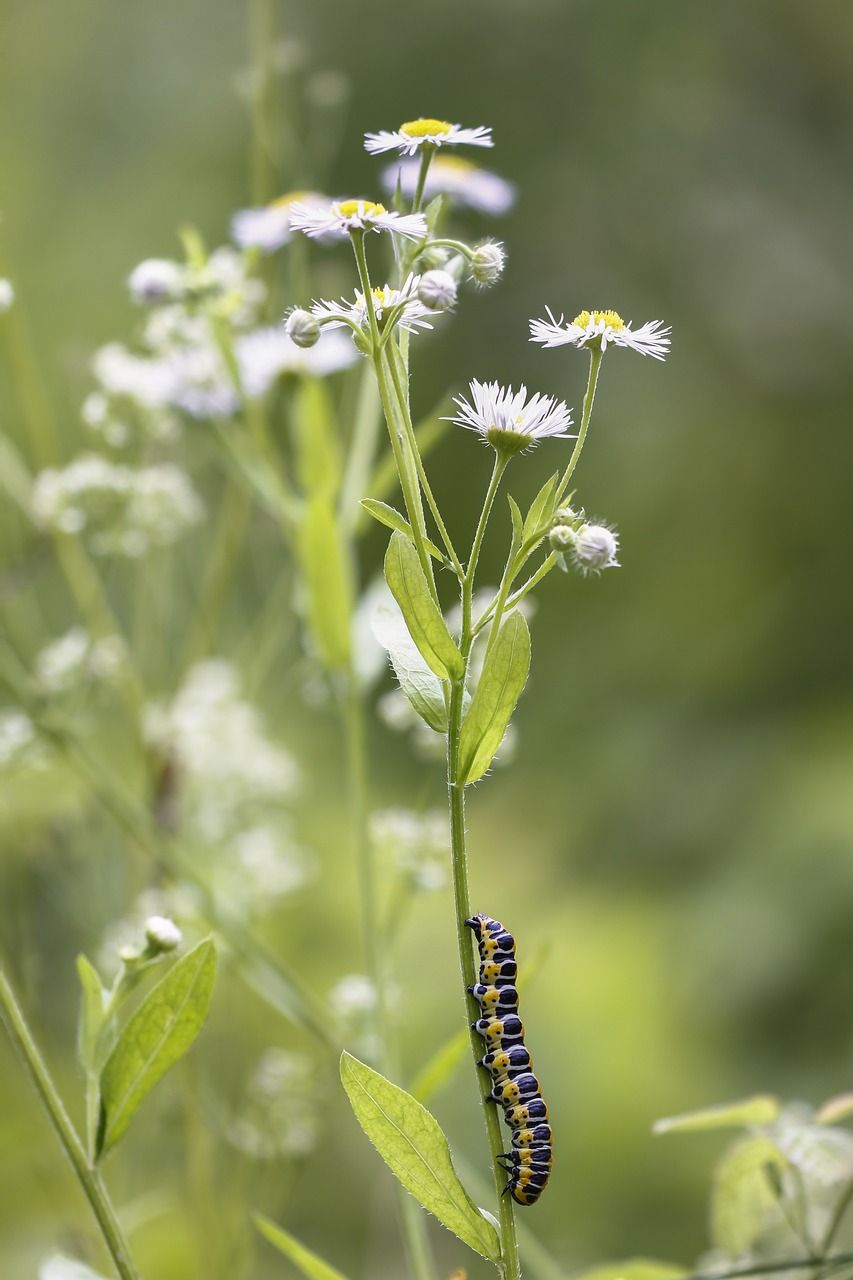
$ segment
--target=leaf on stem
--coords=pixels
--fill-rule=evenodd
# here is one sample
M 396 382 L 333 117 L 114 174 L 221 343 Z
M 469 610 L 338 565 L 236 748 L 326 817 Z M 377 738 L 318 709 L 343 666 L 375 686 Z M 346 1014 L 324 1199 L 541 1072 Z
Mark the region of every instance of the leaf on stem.
M 415 536 L 411 525 L 396 509 L 385 503 L 374 499 L 362 499 L 359 504 L 379 523 L 393 530 L 399 530 L 414 546 Z M 424 545 L 431 556 L 445 563 L 446 558 L 439 548 L 431 540 L 424 538 Z
M 320 493 L 310 500 L 305 510 L 303 522 L 298 532 L 297 545 L 301 569 L 307 596 L 307 609 L 311 633 L 319 655 L 327 669 L 334 670 L 347 667 L 351 654 L 350 620 L 352 611 L 353 591 L 351 571 L 332 504 L 328 496 Z
M 316 378 L 302 378 L 295 396 L 292 420 L 297 479 L 303 491 L 310 496 L 323 495 L 333 500 L 339 490 L 341 471 L 340 448 L 338 444 L 334 403 L 325 384 Z
M 522 614 L 516 611 L 510 614 L 501 625 L 497 638 L 487 653 L 482 673 L 460 733 L 457 781 L 463 784 L 475 782 L 486 772 L 503 739 L 506 729 L 527 679 L 530 663 L 530 639 L 528 627 Z
M 216 968 L 216 953 L 212 939 L 206 939 L 174 964 L 167 974 L 153 987 L 124 1027 L 105 1065 L 101 1078 L 102 1108 L 95 1153 L 100 1158 L 113 1148 L 125 1133 L 133 1116 L 146 1096 L 173 1064 L 190 1048 L 205 1021 L 211 1001 Z
M 522 540 L 523 521 L 520 510 L 517 503 L 513 497 L 508 494 L 507 498 L 510 510 L 512 525 L 512 547 L 511 556 L 520 547 Z
M 435 1118 L 410 1095 L 345 1052 L 341 1058 L 341 1078 L 356 1116 L 364 1131 L 403 1186 L 446 1227 L 477 1253 L 493 1262 L 500 1259 L 499 1240 L 494 1228 L 470 1198 L 454 1169 L 447 1140 Z
M 778 1098 L 765 1094 L 757 1094 L 741 1100 L 710 1106 L 656 1121 L 652 1131 L 657 1135 L 672 1132 L 694 1132 L 725 1128 L 736 1128 L 773 1123 L 779 1115 L 781 1107 Z
M 78 1031 L 78 1058 L 86 1073 L 92 1073 L 96 1068 L 98 1044 L 104 1022 L 104 992 L 99 975 L 85 955 L 81 954 L 77 958 L 76 964 L 81 987 L 81 1004 Z
M 258 1229 L 265 1238 L 297 1267 L 308 1280 L 347 1280 L 344 1275 L 313 1252 L 276 1224 L 261 1215 L 254 1214 L 253 1219 Z
M 522 541 L 525 542 L 534 535 L 546 520 L 550 519 L 554 508 L 554 496 L 559 478 L 559 473 L 555 472 L 543 486 L 533 501 L 525 519 L 522 532 Z
M 727 1152 L 715 1170 L 711 1201 L 711 1232 L 714 1246 L 727 1250 L 733 1257 L 740 1257 L 761 1237 L 771 1221 L 781 1221 L 778 1192 L 787 1163 L 772 1142 L 766 1136 L 760 1135 L 741 1140 Z
M 371 620 L 372 631 L 379 644 L 387 651 L 402 692 L 418 715 L 433 729 L 440 733 L 446 733 L 448 725 L 447 709 L 441 682 L 428 666 L 413 642 L 399 608 L 390 602 L 378 605 Z
M 431 671 L 441 679 L 459 678 L 464 673 L 464 661 L 452 638 L 439 608 L 432 595 L 417 552 L 404 534 L 395 530 L 391 538 L 385 558 L 385 576 L 389 587 L 400 608 L 413 641 Z

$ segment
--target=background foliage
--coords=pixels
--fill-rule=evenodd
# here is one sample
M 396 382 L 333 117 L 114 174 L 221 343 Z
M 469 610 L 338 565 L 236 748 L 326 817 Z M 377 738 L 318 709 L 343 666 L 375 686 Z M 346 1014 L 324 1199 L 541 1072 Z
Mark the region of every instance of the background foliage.
M 376 165 L 361 150 L 361 133 L 427 113 L 494 127 L 497 147 L 487 160 L 519 186 L 518 206 L 497 230 L 511 252 L 506 278 L 416 351 L 414 396 L 422 411 L 470 376 L 521 382 L 579 401 L 575 364 L 526 344 L 527 316 L 609 305 L 639 322 L 660 315 L 674 326 L 674 351 L 665 369 L 627 356 L 606 369 L 581 475 L 586 508 L 619 524 L 624 569 L 594 582 L 550 576 L 533 623 L 536 673 L 517 717 L 519 760 L 470 800 L 473 889 L 479 908 L 511 922 L 523 952 L 548 939 L 550 956 L 525 997 L 525 1022 L 556 1127 L 555 1181 L 535 1212 L 537 1232 L 567 1269 L 605 1257 L 645 1252 L 689 1260 L 704 1247 L 704 1188 L 716 1137 L 652 1140 L 654 1117 L 760 1089 L 819 1101 L 851 1080 L 851 767 L 850 590 L 850 253 L 853 12 L 846 1 L 638 0 L 404 4 L 294 0 L 279 13 L 310 98 L 326 101 L 325 155 L 313 149 L 303 120 L 286 145 L 282 189 L 308 182 L 374 194 Z M 243 5 L 17 1 L 2 13 L 3 268 L 16 284 L 68 458 L 80 449 L 90 352 L 134 324 L 122 280 L 141 257 L 176 254 L 175 227 L 193 222 L 212 245 L 225 240 L 231 211 L 248 203 L 248 124 L 238 79 L 249 58 Z M 167 1280 L 218 1262 L 209 1275 L 280 1275 L 284 1266 L 243 1228 L 247 1205 L 289 1225 L 343 1269 L 399 1274 L 390 1180 L 362 1139 L 321 1051 L 224 975 L 205 1036 L 109 1168 L 118 1199 L 137 1215 L 141 1266 Z M 150 877 L 150 869 L 83 790 L 71 786 L 49 799 L 6 787 L 0 797 L 0 921 L 24 996 L 66 1092 L 74 1086 L 75 953 L 92 951 Z M 307 781 L 294 807 L 300 842 L 319 851 L 319 878 L 265 923 L 271 939 L 320 993 L 361 966 L 336 721 L 301 700 L 299 673 L 247 652 L 241 666 L 273 732 L 297 755 Z M 86 1212 L 5 1042 L 0 1040 L 1 1271 L 30 1276 L 48 1245 L 74 1246 Z M 306 1050 L 327 1093 L 319 1145 L 309 1159 L 256 1163 L 221 1143 L 222 1118 L 268 1045 Z M 407 924 L 419 944 L 400 953 L 407 1075 L 460 1022 L 448 905 L 436 895 L 419 901 Z M 134 639 L 151 689 L 170 690 L 205 550 L 204 529 L 158 563 Z M 27 546 L 7 510 L 0 586 L 10 631 L 36 649 L 74 624 L 74 610 L 47 551 Z M 399 739 L 377 724 L 372 735 L 376 803 L 441 804 L 441 771 L 401 752 Z M 268 599 L 277 561 L 275 529 L 255 518 L 219 651 L 229 654 Z M 488 460 L 459 434 L 445 438 L 432 463 L 443 505 L 469 537 Z M 470 1082 L 449 1084 L 431 1105 L 463 1158 L 478 1158 L 482 1142 Z M 550 470 L 546 444 L 523 472 L 530 498 Z M 110 584 L 118 610 L 130 616 L 132 593 L 119 567 Z M 22 442 L 7 384 L 0 391 L 3 428 Z M 385 540 L 377 530 L 365 544 L 365 571 L 378 567 Z M 458 1262 L 450 1236 L 434 1234 L 448 1271 Z M 328 266 L 330 293 L 351 287 Z

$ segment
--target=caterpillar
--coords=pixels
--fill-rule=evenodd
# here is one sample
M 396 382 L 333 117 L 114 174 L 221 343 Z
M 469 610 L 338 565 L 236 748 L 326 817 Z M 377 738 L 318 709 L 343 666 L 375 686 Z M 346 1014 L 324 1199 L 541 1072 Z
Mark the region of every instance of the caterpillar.
M 508 1175 L 504 1192 L 520 1205 L 531 1205 L 538 1199 L 548 1182 L 552 1163 L 552 1136 L 547 1107 L 542 1097 L 539 1082 L 533 1073 L 530 1055 L 524 1043 L 524 1027 L 518 1015 L 517 968 L 514 937 L 500 923 L 482 913 L 465 920 L 476 936 L 480 958 L 479 981 L 467 989 L 481 1007 L 482 1016 L 470 1025 L 484 1039 L 487 1052 L 477 1064 L 489 1072 L 493 1083 L 486 1100 L 502 1105 L 506 1122 L 512 1133 L 512 1148 L 497 1160 Z

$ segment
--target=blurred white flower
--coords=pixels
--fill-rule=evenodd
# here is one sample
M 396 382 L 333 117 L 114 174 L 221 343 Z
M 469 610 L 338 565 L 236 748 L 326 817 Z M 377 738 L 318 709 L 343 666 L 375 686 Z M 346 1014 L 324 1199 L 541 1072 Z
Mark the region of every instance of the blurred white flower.
M 378 1004 L 378 994 L 375 986 L 367 976 L 359 974 L 351 974 L 342 978 L 328 993 L 327 1001 L 331 1011 L 346 1021 L 354 1022 L 373 1014 Z
M 113 679 L 127 658 L 124 643 L 118 635 L 104 637 L 96 642 L 83 627 L 74 627 L 63 636 L 44 647 L 36 656 L 35 673 L 39 687 L 43 692 L 51 694 L 63 693 L 73 689 L 82 681 L 92 680 L 96 681 Z
M 9 311 L 14 304 L 15 298 L 15 294 L 14 287 L 8 279 L 4 278 L 0 278 L 0 315 L 4 314 Z
M 277 199 L 265 207 L 244 209 L 237 212 L 232 219 L 231 234 L 236 244 L 242 248 L 256 247 L 267 253 L 271 253 L 286 244 L 292 236 L 291 211 L 295 203 L 308 207 L 328 207 L 329 199 L 319 193 L 303 191 L 288 194 Z
M 128 279 L 128 285 L 133 301 L 143 305 L 156 305 L 179 298 L 185 290 L 187 279 L 186 268 L 174 261 L 163 259 L 146 259 L 135 267 Z
M 515 200 L 515 186 L 505 179 L 457 156 L 438 154 L 433 158 L 424 183 L 423 196 L 427 202 L 439 194 L 446 195 L 456 204 L 495 216 L 508 212 Z M 421 167 L 420 159 L 403 159 L 387 166 L 380 175 L 385 192 L 393 196 L 397 189 L 398 179 L 402 194 L 409 199 L 414 199 Z
M 359 199 L 332 202 L 329 207 L 317 209 L 306 205 L 294 205 L 291 212 L 291 226 L 311 237 L 332 236 L 347 236 L 352 230 L 371 231 L 389 231 L 404 238 L 414 240 L 425 238 L 428 233 L 426 219 L 420 214 L 403 215 L 395 211 L 390 212 L 380 203 Z
M 383 131 L 365 134 L 365 149 L 373 155 L 396 149 L 402 154 L 413 155 L 425 144 L 436 148 L 448 145 L 468 145 L 492 147 L 491 128 L 480 126 L 472 128 L 464 128 L 458 124 L 431 118 L 421 118 L 403 123 L 396 131 Z
M 34 724 L 24 713 L 16 710 L 0 711 L 0 770 L 24 767 L 38 767 L 45 763 L 49 755 L 38 736 Z
M 349 367 L 358 359 L 358 353 L 344 335 L 333 333 L 322 334 L 319 343 L 308 349 L 298 346 L 281 327 L 255 330 L 238 338 L 235 347 L 245 394 L 253 398 L 263 396 L 279 376 L 287 373 L 324 377 Z
M 546 308 L 548 320 L 536 319 L 530 321 L 531 341 L 539 342 L 546 348 L 568 345 L 599 348 L 604 352 L 608 345 L 630 348 L 643 355 L 649 355 L 660 361 L 665 360 L 669 350 L 671 329 L 661 321 L 648 322 L 635 331 L 614 311 L 583 311 L 569 324 L 562 315 L 557 321 L 550 309 Z
M 402 808 L 373 811 L 370 818 L 370 834 L 376 850 L 408 878 L 413 888 L 428 892 L 440 890 L 450 883 L 450 844 L 446 816 L 441 810 L 431 810 L 421 814 Z
M 227 1126 L 226 1137 L 232 1145 L 257 1159 L 271 1159 L 279 1156 L 295 1159 L 309 1155 L 315 1149 L 319 1136 L 323 1091 L 319 1083 L 317 1066 L 313 1059 L 304 1054 L 273 1047 L 263 1053 L 247 1083 L 245 1098 L 240 1109 Z
M 92 360 L 92 369 L 103 390 L 115 396 L 124 396 L 149 408 L 158 408 L 166 406 L 174 399 L 177 387 L 176 371 L 168 360 L 135 355 L 122 344 L 113 341 L 98 350 Z
M 143 925 L 146 938 L 150 946 L 162 952 L 174 951 L 181 944 L 183 937 L 181 930 L 169 917 L 155 915 L 148 918 Z

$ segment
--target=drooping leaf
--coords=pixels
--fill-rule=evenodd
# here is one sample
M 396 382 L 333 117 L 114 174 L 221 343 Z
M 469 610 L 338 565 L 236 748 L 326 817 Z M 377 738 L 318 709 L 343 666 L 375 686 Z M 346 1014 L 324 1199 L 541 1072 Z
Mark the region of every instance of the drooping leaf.
M 98 1042 L 102 1031 L 104 1010 L 104 993 L 99 975 L 85 955 L 81 954 L 77 958 L 76 964 L 81 987 L 81 1004 L 78 1031 L 78 1054 L 81 1065 L 88 1072 L 95 1070 Z
M 500 1249 L 497 1233 L 471 1199 L 453 1168 L 447 1139 L 434 1117 L 410 1095 L 345 1052 L 341 1059 L 341 1078 L 357 1118 L 368 1137 L 404 1187 L 430 1212 L 461 1240 L 479 1254 L 494 1262 L 499 1261 Z
M 320 658 L 328 670 L 337 670 L 348 666 L 351 653 L 350 621 L 352 610 L 353 590 L 351 569 L 340 533 L 334 508 L 327 496 L 317 495 L 307 505 L 299 532 L 297 545 L 307 601 L 307 608 L 310 630 Z
M 485 773 L 500 745 L 527 678 L 530 662 L 530 639 L 528 627 L 521 613 L 514 611 L 503 621 L 496 640 L 487 654 L 482 673 L 461 729 L 459 749 L 458 780 L 464 784 L 474 782 Z
M 292 424 L 297 479 L 302 490 L 310 497 L 322 495 L 333 501 L 339 487 L 341 470 L 340 449 L 337 436 L 334 403 L 325 383 L 315 378 L 302 378 L 294 397 Z
M 616 1262 L 601 1264 L 590 1269 L 573 1274 L 572 1280 L 678 1280 L 689 1273 L 680 1265 L 653 1259 L 638 1257 Z
M 420 1103 L 426 1103 L 429 1099 L 454 1072 L 465 1057 L 470 1045 L 470 1038 L 467 1030 L 463 1028 L 444 1042 L 430 1057 L 418 1073 L 411 1086 L 411 1093 Z
M 429 668 L 414 644 L 398 607 L 389 602 L 376 607 L 371 622 L 372 630 L 379 644 L 387 651 L 402 692 L 418 715 L 433 729 L 441 733 L 447 732 L 447 710 L 441 681 Z
M 853 1113 L 853 1093 L 845 1093 L 827 1100 L 820 1108 L 815 1117 L 816 1124 L 833 1124 L 841 1120 L 849 1118 Z
M 373 499 L 362 499 L 360 505 L 378 522 L 389 528 L 397 530 L 404 534 L 413 545 L 415 540 L 411 524 L 393 507 L 383 502 Z M 424 539 L 425 546 L 430 555 L 443 562 L 446 558 L 437 546 L 428 539 Z
M 451 636 L 440 610 L 433 597 L 416 550 L 403 533 L 396 531 L 392 534 L 385 560 L 385 576 L 389 587 L 400 608 L 413 641 L 429 667 L 440 679 L 459 678 L 465 669 L 463 659 Z
M 526 542 L 553 513 L 554 497 L 560 473 L 555 472 L 542 487 L 534 499 L 525 518 L 522 535 L 522 540 Z
M 308 1280 L 347 1280 L 344 1275 L 302 1244 L 286 1231 L 265 1217 L 255 1214 L 254 1219 L 255 1225 L 265 1238 L 297 1267 Z
M 741 1140 L 728 1150 L 714 1171 L 711 1201 L 711 1232 L 714 1245 L 725 1250 L 735 1257 L 741 1256 L 761 1237 L 771 1223 L 780 1219 L 778 1192 L 786 1162 L 769 1138 L 758 1134 Z
M 140 1104 L 169 1068 L 188 1050 L 200 1031 L 210 1006 L 216 969 L 216 952 L 212 940 L 206 939 L 175 963 L 165 976 L 152 988 L 122 1030 L 101 1074 L 102 1110 L 96 1148 L 99 1158 L 111 1150 L 125 1133 Z
M 800 1123 L 784 1118 L 769 1131 L 769 1135 L 777 1148 L 793 1166 L 826 1187 L 853 1180 L 853 1135 L 845 1130 L 816 1124 Z
M 779 1100 L 772 1095 L 760 1094 L 736 1101 L 719 1104 L 658 1120 L 653 1127 L 653 1133 L 660 1134 L 675 1132 L 693 1132 L 727 1128 L 738 1128 L 770 1124 L 778 1118 L 781 1108 Z

